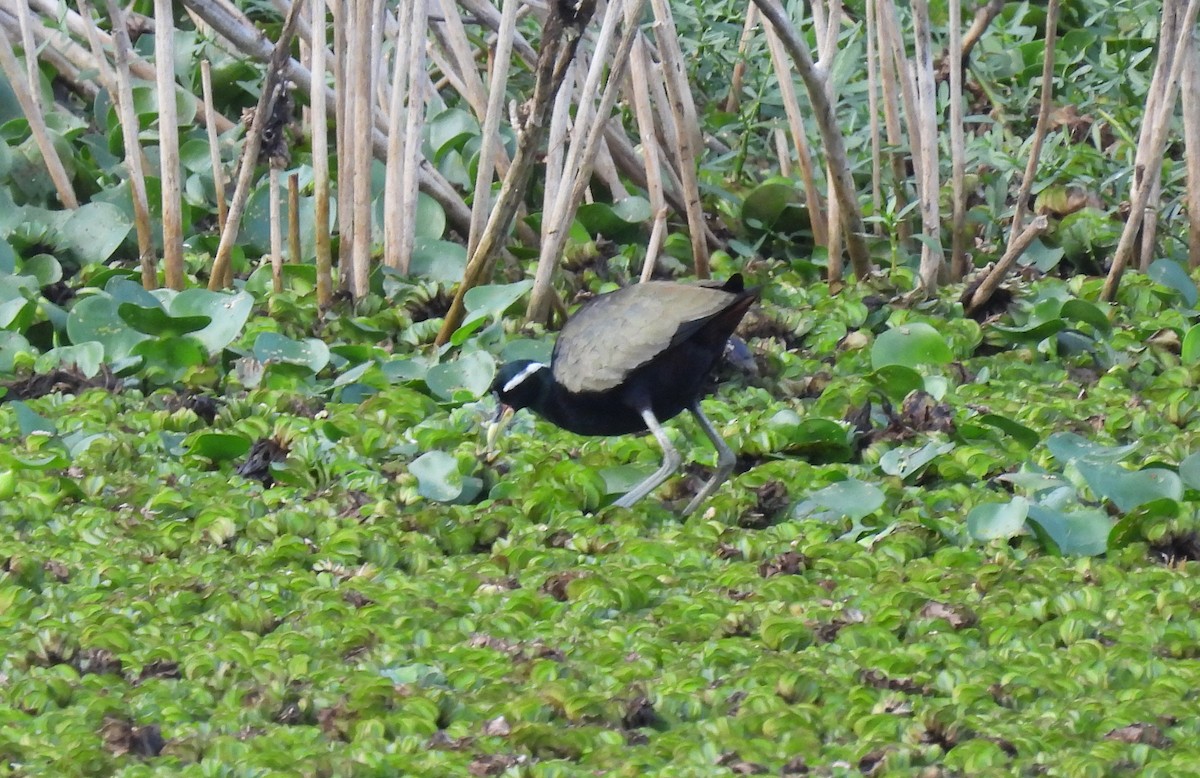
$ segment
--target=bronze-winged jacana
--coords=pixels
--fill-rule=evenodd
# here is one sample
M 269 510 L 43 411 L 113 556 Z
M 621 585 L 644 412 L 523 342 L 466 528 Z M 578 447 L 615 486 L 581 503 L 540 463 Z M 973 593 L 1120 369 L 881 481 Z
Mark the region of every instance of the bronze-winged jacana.
M 735 465 L 735 455 L 699 408 L 707 377 L 721 357 L 731 335 L 760 292 L 744 288 L 742 275 L 734 274 L 723 284 L 649 281 L 591 298 L 566 322 L 555 344 L 550 365 L 526 359 L 502 365 L 491 387 L 501 405 L 489 433 L 489 447 L 512 411 L 526 407 L 558 426 L 581 435 L 618 435 L 651 431 L 664 451 L 663 465 L 616 502 L 618 506 L 629 507 L 656 488 L 680 467 L 682 460 L 660 424 L 688 408 L 718 452 L 717 469 L 685 508 L 684 515 L 692 512 L 726 480 Z

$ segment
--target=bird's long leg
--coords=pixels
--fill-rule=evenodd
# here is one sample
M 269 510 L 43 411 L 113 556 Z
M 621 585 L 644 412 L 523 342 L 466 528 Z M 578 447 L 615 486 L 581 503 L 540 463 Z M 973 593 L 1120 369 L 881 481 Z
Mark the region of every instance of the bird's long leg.
M 647 427 L 659 443 L 663 451 L 664 458 L 661 466 L 652 474 L 615 502 L 614 504 L 621 507 L 629 507 L 651 492 L 679 468 L 681 464 L 681 458 L 652 411 L 649 407 L 645 407 L 640 410 L 640 414 Z
M 692 512 L 700 505 L 729 477 L 736 463 L 736 457 L 734 453 L 720 436 L 712 424 L 703 413 L 698 400 L 689 407 L 691 411 L 707 436 L 712 442 L 718 454 L 717 468 L 712 476 L 689 503 L 681 515 L 686 516 Z

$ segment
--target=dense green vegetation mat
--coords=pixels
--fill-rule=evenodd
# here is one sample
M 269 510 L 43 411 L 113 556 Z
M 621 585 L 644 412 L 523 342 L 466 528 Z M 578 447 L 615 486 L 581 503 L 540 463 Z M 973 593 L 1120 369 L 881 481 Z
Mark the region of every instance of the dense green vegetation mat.
M 911 774 L 1188 775 L 1200 754 L 1195 506 L 1195 368 L 1180 362 L 1184 296 L 1143 277 L 1130 280 L 1113 322 L 1094 316 L 1097 280 L 1042 281 L 1030 288 L 1003 330 L 960 318 L 949 303 L 912 311 L 775 272 L 744 333 L 758 356 L 760 375 L 735 374 L 705 408 L 741 457 L 738 476 L 686 523 L 672 512 L 704 473 L 677 479 L 632 511 L 604 508 L 623 483 L 659 461 L 652 438 L 583 439 L 523 416 L 490 465 L 483 456 L 481 425 L 493 406 L 476 400 L 469 371 L 452 375 L 447 389 L 401 352 L 413 303 L 328 320 L 349 360 L 311 372 L 303 356 L 276 362 L 252 389 L 243 371 L 195 368 L 173 388 L 63 369 L 12 382 L 0 412 L 0 647 L 0 775 L 570 775 Z M 274 321 L 255 312 L 233 350 L 276 330 L 282 354 L 316 323 L 309 309 L 276 301 Z M 463 363 L 536 343 L 509 335 L 498 319 L 477 333 Z M 682 449 L 712 458 L 691 421 L 671 425 Z M 1044 321 L 1060 321 L 1077 339 L 1043 338 Z M 396 356 L 377 345 L 385 327 L 396 326 Z

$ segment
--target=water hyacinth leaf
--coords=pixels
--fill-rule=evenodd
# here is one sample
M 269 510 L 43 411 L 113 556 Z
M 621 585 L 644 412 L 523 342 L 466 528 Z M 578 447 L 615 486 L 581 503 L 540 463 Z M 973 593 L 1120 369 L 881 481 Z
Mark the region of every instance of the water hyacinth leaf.
M 1023 532 L 1028 514 L 1029 503 L 1025 498 L 1018 496 L 1006 503 L 988 503 L 975 506 L 968 514 L 966 520 L 968 532 L 975 540 L 983 541 L 1011 538 Z
M 2 237 L 0 237 L 0 274 L 13 274 L 15 271 L 16 255 L 11 245 Z
M 430 451 L 415 459 L 409 466 L 409 471 L 418 479 L 418 493 L 427 499 L 437 502 L 450 502 L 459 497 L 463 490 L 463 479 L 454 456 L 442 451 Z
M 772 178 L 759 185 L 746 196 L 743 202 L 741 217 L 746 226 L 756 231 L 776 231 L 786 233 L 792 233 L 811 228 L 807 209 L 803 203 L 803 196 L 794 181 L 781 178 Z
M 1186 457 L 1179 465 L 1178 471 L 1183 483 L 1189 488 L 1195 490 L 1200 490 L 1200 452 L 1196 452 Z
M 1082 459 L 1094 462 L 1119 462 L 1138 448 L 1136 443 L 1119 446 L 1108 446 L 1092 441 L 1072 432 L 1053 433 L 1046 441 L 1047 448 L 1055 458 L 1064 463 Z
M 121 303 L 118 307 L 118 314 L 122 320 L 140 332 L 154 336 L 174 337 L 198 331 L 211 324 L 211 318 L 207 316 L 195 316 L 173 317 L 160 307 L 144 307 L 129 303 Z
M 67 319 L 67 333 L 71 341 L 76 344 L 92 341 L 100 342 L 104 348 L 106 359 L 111 362 L 129 357 L 136 346 L 151 337 L 130 327 L 118 316 L 118 301 L 106 293 L 100 293 L 84 299 L 74 305 Z
M 1154 468 L 1137 471 L 1128 471 L 1116 464 L 1083 460 L 1077 460 L 1074 464 L 1091 489 L 1098 497 L 1112 501 L 1123 512 L 1128 512 L 1148 502 L 1159 499 L 1181 500 L 1183 494 L 1183 483 L 1178 475 L 1166 469 Z
M 526 359 L 538 362 L 549 363 L 553 348 L 553 342 L 546 340 L 538 340 L 526 338 L 518 338 L 505 343 L 500 353 L 500 361 L 505 362 Z
M 871 364 L 875 370 L 887 365 L 900 365 L 912 368 L 928 364 L 937 365 L 949 363 L 953 358 L 953 353 L 941 334 L 928 324 L 920 322 L 912 322 L 893 328 L 879 335 L 872 346 L 871 355 Z
M 18 332 L 6 330 L 0 330 L 0 373 L 11 373 L 18 355 L 33 353 L 34 349 L 24 335 Z
M 256 339 L 252 350 L 255 358 L 263 364 L 281 363 L 295 365 L 306 368 L 314 375 L 318 373 L 330 362 L 330 350 L 324 342 L 314 338 L 309 338 L 302 341 L 293 339 L 275 332 L 262 332 Z
M 1159 520 L 1164 519 L 1175 520 L 1181 515 L 1181 502 L 1171 499 L 1163 498 L 1150 501 L 1139 506 L 1118 519 L 1109 535 L 1108 542 L 1109 550 L 1122 548 L 1132 543 L 1147 539 L 1144 530 L 1148 525 L 1152 526 Z
M 461 281 L 467 262 L 466 250 L 464 246 L 449 241 L 418 238 L 415 243 L 409 267 L 409 275 L 445 284 L 454 284 Z
M 1007 417 L 990 413 L 981 415 L 977 420 L 979 423 L 994 427 L 1006 433 L 1027 450 L 1033 449 L 1040 441 L 1040 437 L 1037 432 Z
M 827 515 L 849 518 L 856 522 L 878 510 L 885 502 L 885 495 L 877 486 L 855 479 L 847 480 L 831 484 L 811 494 L 795 507 L 794 513 L 796 517 Z
M 112 435 L 105 433 L 87 433 L 81 430 L 77 430 L 62 436 L 62 442 L 66 448 L 70 457 L 74 458 L 85 452 L 92 444 L 98 440 L 111 438 Z
M 252 443 L 248 438 L 235 434 L 211 432 L 201 432 L 192 437 L 186 446 L 190 453 L 206 458 L 214 462 L 230 461 L 245 456 L 250 450 Z
M 596 202 L 581 204 L 576 217 L 592 236 L 601 236 L 619 242 L 625 242 L 636 238 L 643 226 L 652 217 L 650 202 L 643 197 L 631 196 L 612 204 Z
M 906 479 L 916 473 L 939 456 L 955 449 L 955 444 L 948 442 L 939 443 L 931 442 L 923 446 L 915 448 L 905 447 L 889 450 L 880 458 L 879 467 L 886 474 Z
M 799 455 L 823 461 L 846 461 L 852 454 L 851 438 L 852 432 L 845 426 L 829 419 L 819 418 L 806 418 L 785 434 L 786 449 L 789 454 Z
M 461 354 L 458 359 L 430 367 L 424 379 L 432 392 L 440 398 L 446 400 L 453 399 L 459 390 L 465 390 L 472 399 L 480 397 L 489 389 L 496 370 L 495 359 L 485 351 L 475 351 Z
M 1200 324 L 1195 324 L 1190 327 L 1183 338 L 1181 349 L 1181 361 L 1186 365 L 1195 365 L 1200 359 Z
M 109 278 L 104 287 L 104 291 L 118 303 L 130 303 L 143 307 L 153 308 L 162 306 L 161 300 L 152 293 L 143 288 L 134 278 L 126 275 L 117 275 Z
M 24 332 L 31 326 L 35 318 L 38 306 L 36 301 L 17 298 L 8 300 L 0 304 L 0 328 L 16 331 Z
M 1024 343 L 1034 343 L 1039 342 L 1058 333 L 1067 326 L 1066 322 L 1058 318 L 1045 321 L 1041 321 L 1019 326 L 1009 326 L 997 324 L 990 325 L 995 330 L 1006 335 L 1009 341 Z
M 478 319 L 501 316 L 530 290 L 533 284 L 530 279 L 507 284 L 477 286 L 469 290 L 464 297 L 464 306 L 468 313 L 463 322 L 462 327 Z
M 1038 239 L 1035 239 L 1026 250 L 1018 262 L 1023 265 L 1030 265 L 1045 273 L 1049 272 L 1060 262 L 1064 255 L 1063 249 L 1048 247 Z
M 57 434 L 57 428 L 54 422 L 40 415 L 34 411 L 25 403 L 19 400 L 14 400 L 9 403 L 17 416 L 18 428 L 23 438 L 35 433 L 52 435 Z
M 2 275 L 0 279 L 0 302 L 7 302 L 15 300 L 28 301 L 36 297 L 39 291 L 39 286 L 36 278 L 31 275 Z
M 1067 483 L 1060 475 L 1049 473 L 1023 471 L 1003 474 L 997 477 L 998 481 L 1010 483 L 1031 493 L 1036 494 L 1040 492 L 1061 488 Z
M 112 204 L 101 202 L 89 202 L 72 211 L 62 227 L 61 233 L 64 245 L 85 265 L 106 262 L 123 242 L 133 226 L 132 222 L 122 209 Z
M 209 325 L 191 334 L 205 346 L 210 354 L 217 354 L 237 338 L 249 317 L 254 304 L 253 296 L 243 291 L 234 293 L 216 292 L 194 287 L 178 293 L 171 301 L 167 309 L 173 317 L 206 316 L 211 320 Z
M 169 383 L 181 380 L 190 369 L 206 363 L 209 355 L 201 343 L 191 336 L 155 338 L 144 341 L 135 346 L 132 352 L 132 356 L 141 356 L 145 367 L 151 374 L 156 383 Z
M 1109 536 L 1115 522 L 1101 509 L 1085 509 L 1069 512 L 1049 508 L 1032 503 L 1028 510 L 1028 521 L 1045 544 L 1063 554 L 1092 556 L 1103 553 L 1107 550 Z
M 76 368 L 85 378 L 92 378 L 99 372 L 104 355 L 104 349 L 102 345 L 94 340 L 77 345 L 57 347 L 39 356 L 34 364 L 35 371 L 39 373 L 46 373 L 55 368 Z
M 924 380 L 922 375 L 916 370 L 909 366 L 898 364 L 887 364 L 876 369 L 867 375 L 867 381 L 882 390 L 888 398 L 894 402 L 900 402 L 913 391 L 924 389 Z
M 1087 323 L 1100 333 L 1109 333 L 1111 329 L 1111 323 L 1103 310 L 1098 306 L 1090 301 L 1074 298 L 1063 303 L 1060 314 L 1063 319 Z
M 1200 297 L 1200 292 L 1184 268 L 1178 263 L 1166 258 L 1155 260 L 1147 270 L 1147 275 L 1156 282 L 1175 291 L 1188 307 L 1194 307 Z
M 606 494 L 623 494 L 629 491 L 653 472 L 654 468 L 630 464 L 603 468 L 599 469 L 599 475 L 603 478 Z
M 371 368 L 375 367 L 375 362 L 363 362 L 352 367 L 344 371 L 337 376 L 331 386 L 331 388 L 338 388 L 356 382 L 364 376 Z
M 35 278 L 39 286 L 44 287 L 55 283 L 61 280 L 63 276 L 62 268 L 57 258 L 48 254 L 37 254 L 22 262 L 21 273 Z
M 425 363 L 419 360 L 394 357 L 380 365 L 381 370 L 388 381 L 392 383 L 398 383 L 412 381 L 424 381 L 429 368 Z

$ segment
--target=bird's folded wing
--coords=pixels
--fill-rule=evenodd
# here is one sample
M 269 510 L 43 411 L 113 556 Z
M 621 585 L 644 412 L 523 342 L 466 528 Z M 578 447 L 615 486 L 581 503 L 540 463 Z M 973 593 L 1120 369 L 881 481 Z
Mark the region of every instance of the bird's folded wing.
M 607 391 L 618 387 L 633 370 L 646 364 L 668 349 L 686 339 L 731 303 L 733 295 L 720 289 L 663 282 L 645 282 L 596 298 L 584 304 L 567 323 L 560 334 L 552 356 L 552 370 L 556 382 L 572 393 L 590 393 Z

